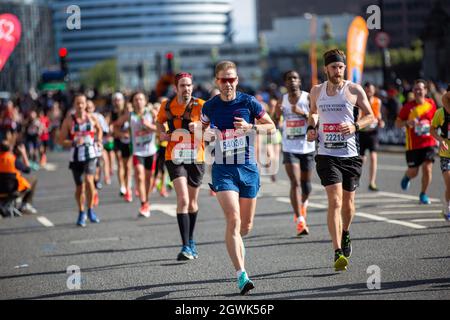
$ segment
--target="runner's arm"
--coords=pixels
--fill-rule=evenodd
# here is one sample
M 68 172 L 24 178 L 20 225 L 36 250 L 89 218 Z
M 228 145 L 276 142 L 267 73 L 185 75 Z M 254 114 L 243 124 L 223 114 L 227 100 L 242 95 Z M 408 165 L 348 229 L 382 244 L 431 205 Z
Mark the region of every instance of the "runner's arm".
M 319 120 L 319 116 L 317 111 L 317 107 L 316 103 L 317 97 L 318 86 L 314 86 L 311 90 L 309 97 L 310 105 L 310 110 L 308 118 L 308 127 L 311 127 L 316 128 L 318 124 Z
M 273 119 L 276 126 L 276 127 L 280 127 L 281 122 L 282 110 L 282 102 L 281 98 L 279 98 L 277 103 L 275 107 L 274 118 L 275 119 Z
M 68 140 L 67 138 L 69 134 L 71 119 L 70 117 L 66 117 L 63 122 L 61 128 L 58 139 L 58 144 L 65 148 L 70 147 L 72 146 L 72 142 L 69 138 Z
M 94 124 L 97 136 L 98 143 L 100 143 L 101 144 L 103 140 L 103 129 L 98 120 L 95 116 L 91 115 L 90 114 L 90 119 Z

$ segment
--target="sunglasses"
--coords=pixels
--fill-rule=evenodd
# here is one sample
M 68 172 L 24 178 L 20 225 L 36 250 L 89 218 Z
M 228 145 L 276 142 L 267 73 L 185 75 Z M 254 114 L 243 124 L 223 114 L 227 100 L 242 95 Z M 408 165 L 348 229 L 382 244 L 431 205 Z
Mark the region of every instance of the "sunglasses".
M 222 84 L 227 84 L 225 83 L 233 84 L 237 79 L 237 77 L 233 78 L 217 78 L 218 81 Z

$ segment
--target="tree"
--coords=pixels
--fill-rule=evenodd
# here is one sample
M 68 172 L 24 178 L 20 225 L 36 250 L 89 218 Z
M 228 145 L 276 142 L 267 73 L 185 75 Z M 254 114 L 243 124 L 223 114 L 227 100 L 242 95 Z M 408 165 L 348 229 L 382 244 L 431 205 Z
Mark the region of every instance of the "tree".
M 98 63 L 91 68 L 83 72 L 81 78 L 81 85 L 88 87 L 97 88 L 101 92 L 107 91 L 109 89 L 113 90 L 117 88 L 117 61 L 114 59 L 110 59 Z

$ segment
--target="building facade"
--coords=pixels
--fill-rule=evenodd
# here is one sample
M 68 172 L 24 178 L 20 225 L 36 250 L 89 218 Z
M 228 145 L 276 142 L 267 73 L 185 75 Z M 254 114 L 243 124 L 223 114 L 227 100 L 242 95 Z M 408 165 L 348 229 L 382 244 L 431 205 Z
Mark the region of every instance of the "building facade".
M 77 0 L 76 4 L 80 10 L 80 29 L 70 30 L 67 26 L 67 19 L 71 16 L 67 12 L 68 7 L 75 3 L 71 0 L 53 0 L 55 30 L 57 46 L 67 48 L 69 69 L 72 74 L 76 74 L 82 69 L 90 68 L 100 61 L 111 58 L 116 58 L 116 48 L 121 47 L 131 47 L 145 45 L 204 44 L 214 45 L 231 42 L 231 15 L 232 7 L 231 0 L 117 0 Z

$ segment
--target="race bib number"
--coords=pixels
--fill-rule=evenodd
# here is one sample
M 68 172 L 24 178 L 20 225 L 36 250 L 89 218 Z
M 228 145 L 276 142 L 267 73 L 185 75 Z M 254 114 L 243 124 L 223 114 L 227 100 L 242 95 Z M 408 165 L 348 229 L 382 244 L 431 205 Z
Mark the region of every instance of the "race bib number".
M 74 142 L 77 147 L 79 147 L 85 145 L 92 145 L 94 144 L 94 140 L 90 133 L 88 132 L 75 132 L 74 137 Z
M 418 136 L 429 136 L 430 134 L 430 122 L 427 120 L 421 120 L 420 122 L 415 125 L 414 130 L 415 134 Z
M 197 148 L 195 148 L 194 144 L 180 143 L 178 143 L 174 148 L 172 153 L 173 161 L 177 163 L 192 163 L 196 160 L 197 156 Z
M 287 120 L 286 123 L 286 136 L 288 140 L 293 140 L 298 139 L 305 136 L 306 134 L 306 119 L 299 119 L 295 120 Z
M 345 138 L 343 134 L 340 133 L 340 124 L 323 124 L 324 140 L 324 147 L 328 149 L 340 149 L 345 148 L 347 147 L 347 143 Z
M 143 131 L 139 131 L 135 133 L 135 136 L 136 146 L 141 146 L 150 143 L 152 140 L 152 136 L 154 135 L 144 130 Z
M 226 130 L 222 135 L 222 139 L 219 141 L 222 154 L 226 157 L 240 154 L 245 153 L 246 147 L 247 146 L 245 134 L 238 135 L 234 130 Z

